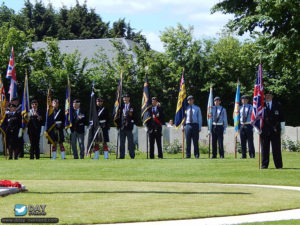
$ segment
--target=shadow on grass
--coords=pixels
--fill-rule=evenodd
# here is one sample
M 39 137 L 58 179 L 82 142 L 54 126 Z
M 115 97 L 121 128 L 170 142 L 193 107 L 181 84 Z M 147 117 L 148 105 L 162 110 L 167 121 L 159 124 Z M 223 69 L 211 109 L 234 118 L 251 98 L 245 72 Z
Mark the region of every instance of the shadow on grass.
M 96 194 L 94 193 L 102 194 L 124 194 L 122 193 L 129 194 L 175 194 L 194 195 L 204 195 L 211 194 L 230 195 L 249 195 L 252 193 L 242 192 L 179 192 L 159 191 L 73 191 L 75 192 L 69 191 L 65 192 L 61 191 L 47 192 L 33 192 L 27 191 L 29 192 L 25 192 L 25 194 Z
M 300 168 L 281 168 L 282 170 L 300 170 Z M 278 170 L 277 168 L 268 168 L 272 170 Z M 280 170 L 280 169 L 279 170 Z

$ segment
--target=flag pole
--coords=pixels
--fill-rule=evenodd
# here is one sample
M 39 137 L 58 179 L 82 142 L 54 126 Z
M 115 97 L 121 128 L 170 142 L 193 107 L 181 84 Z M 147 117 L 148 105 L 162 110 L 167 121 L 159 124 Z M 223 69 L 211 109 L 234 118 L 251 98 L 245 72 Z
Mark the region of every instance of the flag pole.
M 235 136 L 235 160 L 237 157 L 237 136 Z
M 121 102 L 122 90 L 122 83 L 123 75 L 123 71 L 121 68 L 120 81 L 120 90 L 119 97 L 118 102 L 119 100 L 119 106 L 118 110 L 119 111 L 121 107 L 121 104 L 122 100 Z M 118 132 L 117 137 L 117 146 L 116 155 L 116 159 L 118 159 L 119 154 L 120 142 L 119 144 L 120 140 L 120 129 L 117 128 Z M 118 113 L 120 112 L 118 112 L 116 112 Z
M 261 139 L 259 134 L 259 141 L 258 139 L 259 144 L 258 149 L 258 168 L 261 169 L 260 165 L 261 159 L 260 160 L 261 156 Z
M 184 145 L 185 141 L 184 140 L 184 129 L 182 129 L 182 158 L 184 158 L 184 152 L 185 154 Z
M 211 146 L 211 135 L 209 133 L 209 147 L 208 158 L 210 158 L 210 154 Z

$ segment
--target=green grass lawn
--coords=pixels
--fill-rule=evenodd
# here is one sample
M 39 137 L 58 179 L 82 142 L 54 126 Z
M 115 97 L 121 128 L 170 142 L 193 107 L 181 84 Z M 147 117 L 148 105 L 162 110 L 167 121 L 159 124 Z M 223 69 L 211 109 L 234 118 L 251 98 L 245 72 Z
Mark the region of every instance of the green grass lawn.
M 228 215 L 234 215 L 295 208 L 300 208 L 300 193 L 296 191 L 291 191 L 276 189 L 265 189 L 253 187 L 223 186 L 202 183 L 241 183 L 300 186 L 300 153 L 291 153 L 283 152 L 283 159 L 284 169 L 280 170 L 275 169 L 271 158 L 269 170 L 259 170 L 257 159 L 234 159 L 233 155 L 226 155 L 226 159 L 208 159 L 206 155 L 201 155 L 201 159 L 180 159 L 181 155 L 166 155 L 164 160 L 145 160 L 145 154 L 139 154 L 136 159 L 116 160 L 113 154 L 109 160 L 93 160 L 89 158 L 82 160 L 73 160 L 71 155 L 67 160 L 50 160 L 46 157 L 39 160 L 30 160 L 26 158 L 18 160 L 5 160 L 2 155 L 0 159 L 0 179 L 6 179 L 23 182 L 30 192 L 11 195 L 1 199 L 0 204 L 0 217 L 14 217 L 13 210 L 14 204 L 47 204 L 47 210 L 48 216 L 57 217 L 65 224 L 103 223 L 112 222 L 142 221 L 206 217 Z

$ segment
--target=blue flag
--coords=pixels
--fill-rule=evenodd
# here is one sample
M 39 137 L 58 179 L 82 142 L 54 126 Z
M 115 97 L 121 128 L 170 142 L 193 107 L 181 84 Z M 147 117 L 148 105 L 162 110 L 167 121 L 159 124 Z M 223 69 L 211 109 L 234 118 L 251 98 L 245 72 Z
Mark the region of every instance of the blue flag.
M 178 129 L 185 121 L 186 113 L 187 100 L 185 83 L 184 78 L 184 74 L 183 72 L 181 79 L 180 86 L 179 90 L 178 99 L 174 123 L 176 128 Z
M 21 111 L 22 119 L 22 127 L 23 131 L 24 131 L 28 122 L 28 114 L 30 109 L 29 106 L 29 96 L 28 83 L 28 79 L 27 74 L 25 77 L 24 88 L 22 102 L 22 107 Z
M 208 100 L 207 109 L 207 119 L 208 129 L 208 133 L 212 133 L 212 128 L 213 120 L 212 116 L 213 100 L 213 89 L 214 88 L 210 87 L 210 92 Z
M 45 135 L 51 144 L 54 144 L 55 138 L 55 134 L 54 129 L 56 125 L 55 122 L 53 109 L 51 100 L 50 91 L 51 90 L 48 90 L 47 103 L 46 124 L 45 122 Z
M 148 81 L 148 76 L 146 75 L 144 84 L 144 88 L 142 102 L 141 111 L 141 115 L 143 123 L 143 125 L 147 125 L 146 124 L 149 119 L 151 119 L 151 114 L 149 110 L 150 109 L 152 105 L 150 95 Z
M 237 83 L 237 87 L 235 100 L 234 115 L 234 123 L 235 133 L 235 137 L 237 137 L 239 133 L 239 128 L 240 116 L 239 111 L 240 95 L 240 85 L 238 81 Z
M 68 79 L 68 83 L 66 91 L 65 106 L 65 129 L 67 129 L 71 127 L 72 127 L 73 113 L 73 107 L 71 103 L 71 90 L 69 78 Z

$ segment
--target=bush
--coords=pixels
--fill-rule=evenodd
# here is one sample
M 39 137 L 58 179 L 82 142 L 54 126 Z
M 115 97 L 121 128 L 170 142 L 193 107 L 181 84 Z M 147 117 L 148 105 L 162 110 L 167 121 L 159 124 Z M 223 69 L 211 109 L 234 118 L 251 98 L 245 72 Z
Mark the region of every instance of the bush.
M 291 140 L 288 137 L 287 139 L 282 141 L 282 146 L 284 150 L 291 152 L 300 152 L 300 143 L 296 141 L 295 142 Z
M 199 145 L 199 150 L 200 154 L 208 154 L 209 150 L 209 147 L 205 145 Z
M 182 152 L 182 145 L 180 144 L 178 139 L 175 139 L 173 143 L 167 144 L 166 143 L 163 147 L 163 151 L 166 153 L 171 154 L 176 154 Z

